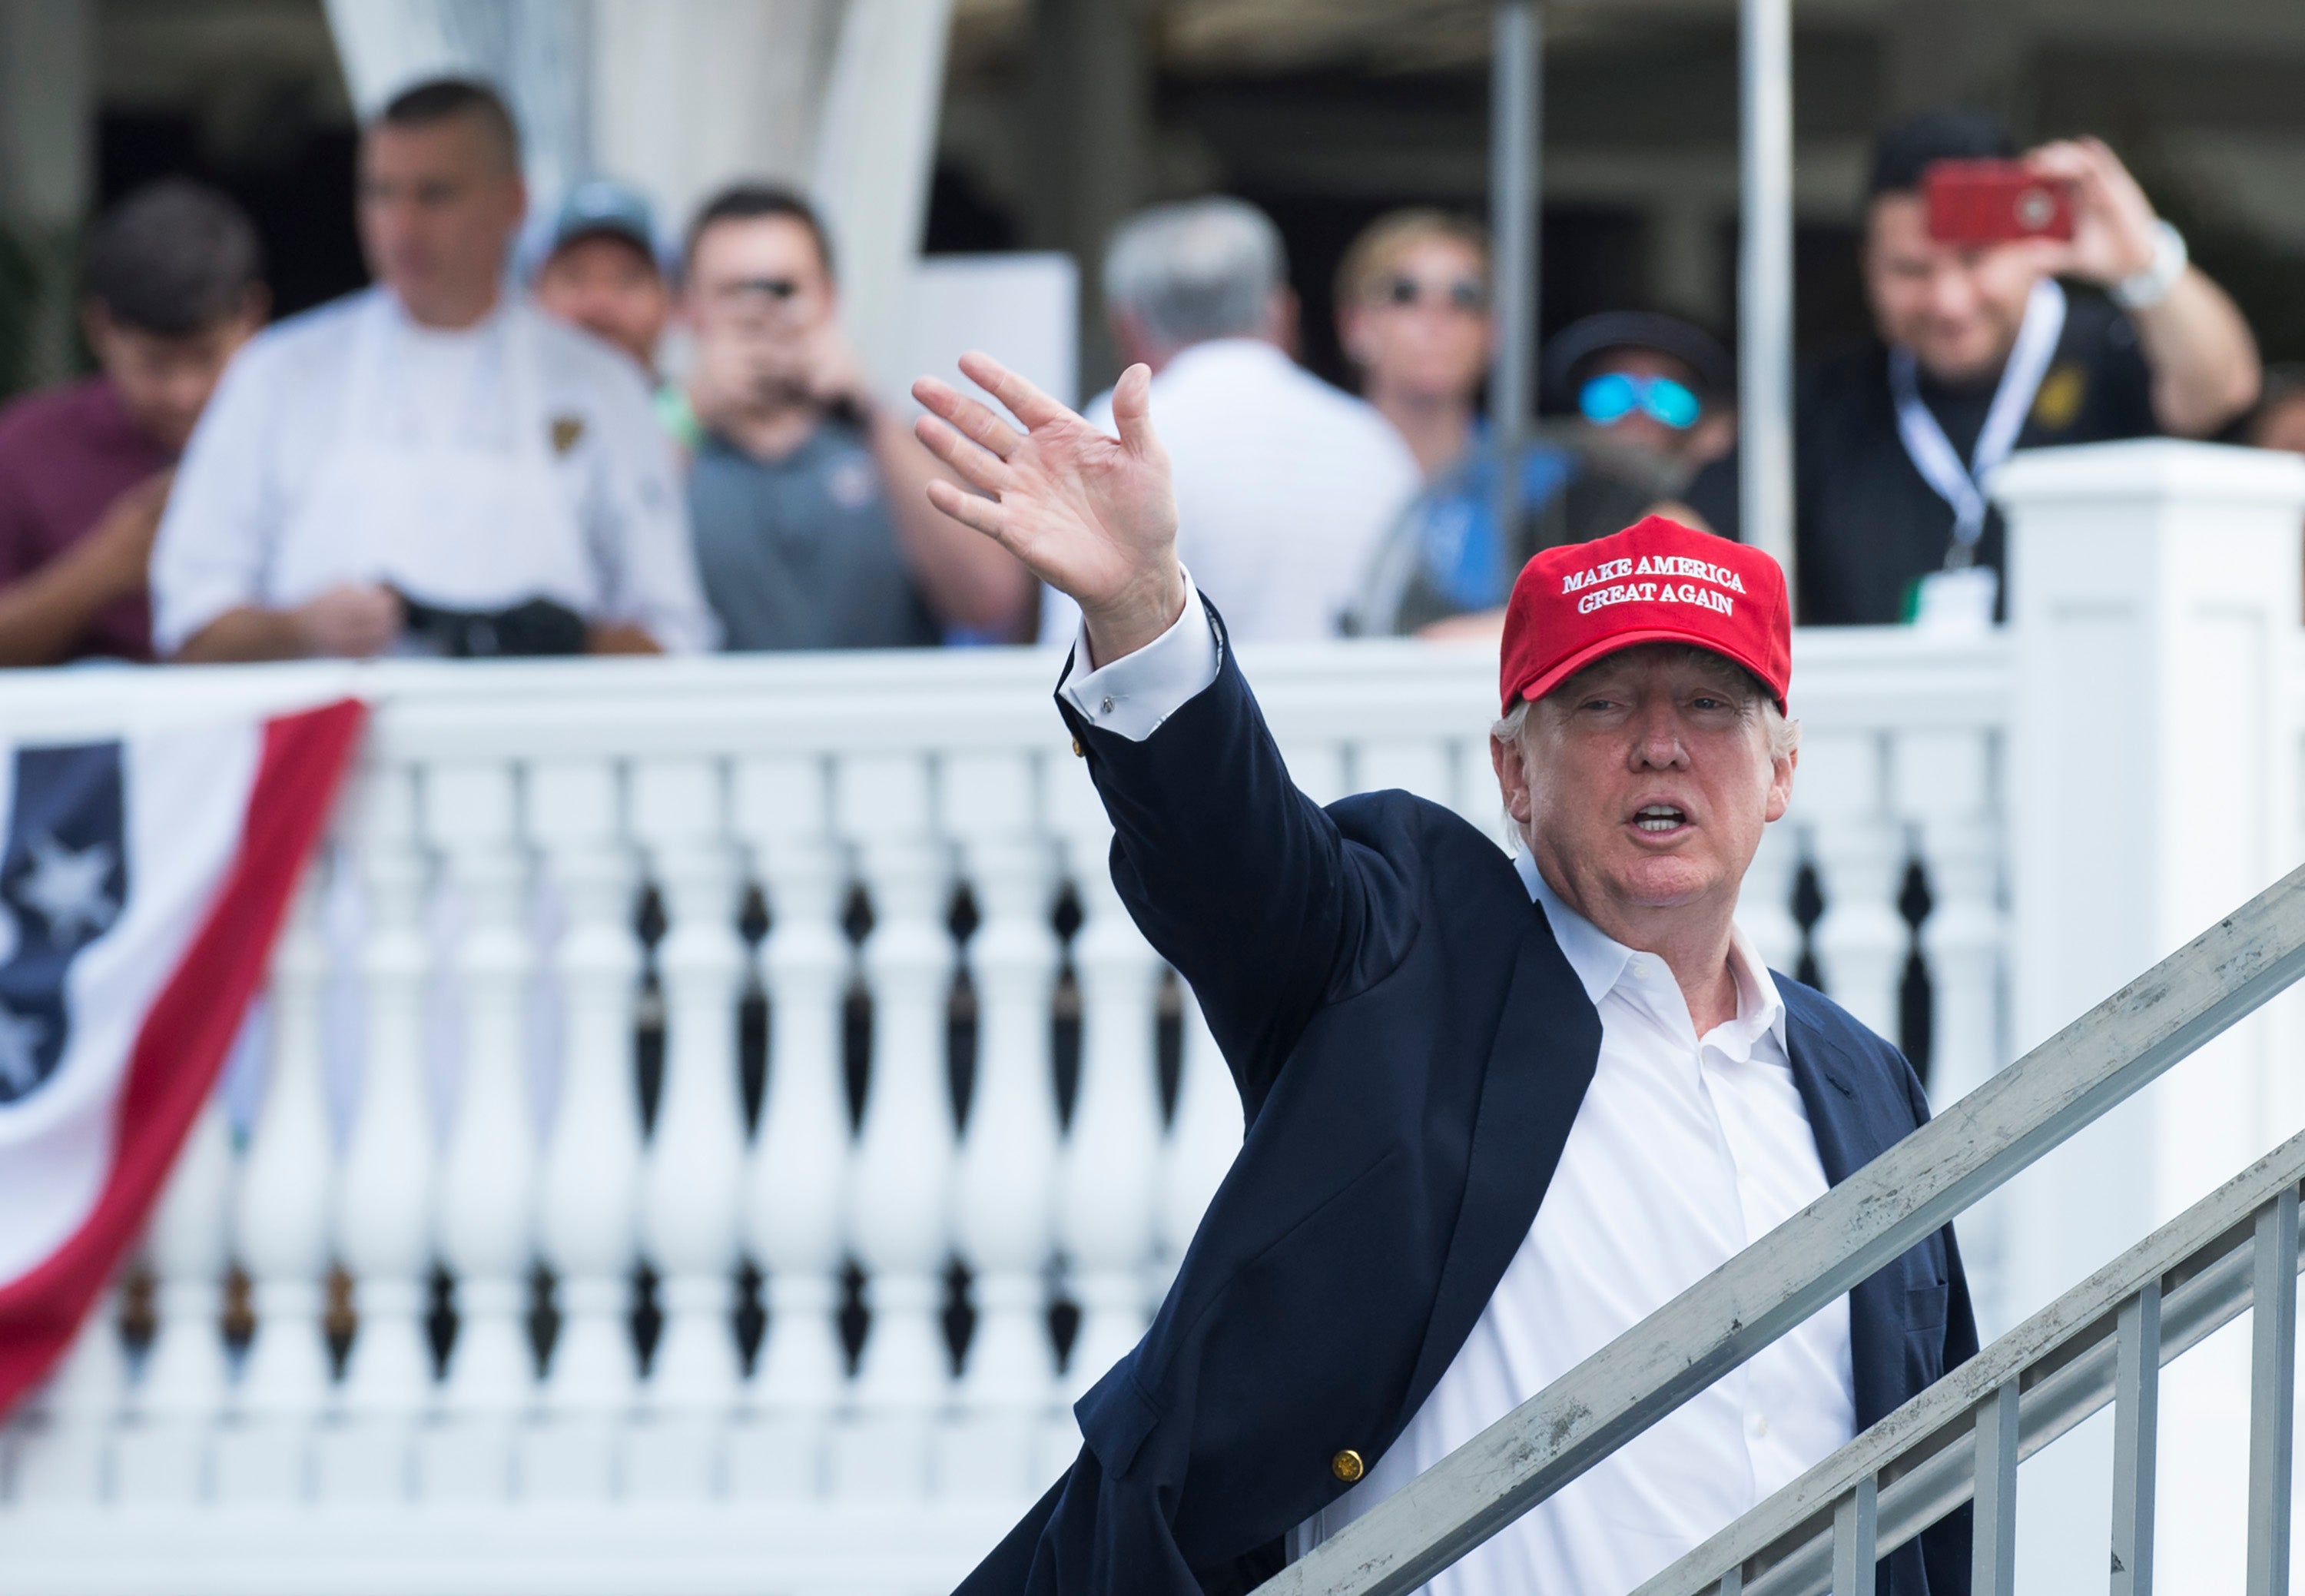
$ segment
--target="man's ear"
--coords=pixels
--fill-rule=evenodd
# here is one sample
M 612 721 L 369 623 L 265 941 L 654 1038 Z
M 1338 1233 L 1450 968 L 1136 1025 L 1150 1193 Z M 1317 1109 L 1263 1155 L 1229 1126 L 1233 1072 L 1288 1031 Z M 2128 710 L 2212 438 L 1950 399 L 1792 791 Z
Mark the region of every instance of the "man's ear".
M 1794 721 L 1791 724 L 1792 746 L 1783 755 L 1773 758 L 1772 781 L 1764 819 L 1773 824 L 1788 811 L 1799 760 L 1799 723 Z
M 1507 812 L 1518 825 L 1526 826 L 1530 819 L 1531 799 L 1525 747 L 1518 742 L 1509 742 L 1493 735 L 1490 738 L 1493 766 L 1500 784 L 1501 794 Z

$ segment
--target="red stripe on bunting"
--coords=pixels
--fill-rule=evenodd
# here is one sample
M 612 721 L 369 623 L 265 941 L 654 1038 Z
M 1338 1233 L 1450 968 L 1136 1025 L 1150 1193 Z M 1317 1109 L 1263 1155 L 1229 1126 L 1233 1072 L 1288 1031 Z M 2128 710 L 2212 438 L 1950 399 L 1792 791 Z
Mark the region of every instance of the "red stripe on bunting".
M 147 1013 L 132 1048 L 117 1111 L 113 1160 L 103 1189 L 83 1225 L 49 1258 L 0 1291 L 0 1415 L 59 1358 L 143 1225 L 224 1063 L 261 979 L 298 876 L 319 839 L 365 721 L 365 704 L 349 699 L 267 722 L 241 839 L 205 921 Z

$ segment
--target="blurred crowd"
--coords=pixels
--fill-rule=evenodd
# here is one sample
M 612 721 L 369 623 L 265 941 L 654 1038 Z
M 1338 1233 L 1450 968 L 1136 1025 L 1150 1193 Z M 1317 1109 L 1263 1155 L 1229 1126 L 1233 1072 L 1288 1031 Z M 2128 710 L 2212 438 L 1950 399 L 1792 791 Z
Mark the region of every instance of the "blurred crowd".
M 779 650 L 1070 640 L 1076 618 L 997 546 L 931 510 L 923 490 L 940 469 L 874 387 L 842 330 L 834 250 L 805 197 L 770 183 L 738 184 L 709 199 L 671 247 L 644 197 L 611 179 L 587 180 L 531 219 L 515 124 L 491 89 L 443 79 L 402 92 L 362 131 L 356 209 L 372 288 L 270 326 L 262 255 L 250 222 L 219 192 L 174 179 L 134 192 L 96 221 L 82 257 L 83 326 L 98 373 L 0 410 L 0 662 Z M 1101 267 L 1103 299 L 1122 357 L 1152 367 L 1153 418 L 1174 461 L 1184 561 L 1243 639 L 1493 632 L 1518 569 L 1539 548 L 1605 534 L 1654 509 L 1730 538 L 1739 533 L 1735 360 L 1719 336 L 1685 319 L 1632 305 L 1561 328 L 1542 351 L 1539 423 L 1505 447 L 1482 414 L 1495 339 L 1488 238 L 1470 217 L 1424 208 L 1379 217 L 1348 249 L 1335 280 L 1339 337 L 1360 391 L 1348 394 L 1303 369 L 1281 235 L 1254 205 L 1215 196 L 1144 210 L 1118 229 Z M 1800 375 L 1794 422 L 1800 619 L 1807 624 L 1987 624 L 1998 611 L 2003 532 L 1982 483 L 2014 449 L 2163 434 L 2305 452 L 2305 369 L 2261 370 L 2249 328 L 2110 149 L 2087 139 L 2018 152 L 1993 118 L 1944 111 L 1899 126 L 1879 141 L 1866 200 L 1861 268 L 1876 336 Z M 2057 228 L 2020 237 L 1948 237 L 1923 192 L 1946 162 L 2021 162 L 2070 208 Z M 676 376 L 659 364 L 675 327 L 685 333 Z

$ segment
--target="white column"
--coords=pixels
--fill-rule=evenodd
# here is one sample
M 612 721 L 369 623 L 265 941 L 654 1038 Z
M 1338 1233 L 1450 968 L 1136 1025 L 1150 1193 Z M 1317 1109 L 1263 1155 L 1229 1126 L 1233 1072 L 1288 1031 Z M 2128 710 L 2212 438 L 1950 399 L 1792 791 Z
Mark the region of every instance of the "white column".
M 759 960 L 770 1010 L 767 1086 L 743 1194 L 744 1233 L 764 1276 L 765 1331 L 748 1387 L 748 1421 L 731 1438 L 731 1489 L 736 1494 L 812 1497 L 825 1489 L 828 1423 L 847 1397 L 846 1356 L 838 1327 L 846 1256 L 845 1205 L 854 1141 L 844 1080 L 844 1007 L 854 957 L 841 926 L 847 879 L 841 855 L 829 836 L 827 769 L 818 757 L 793 756 L 744 760 L 736 771 L 736 825 L 752 849 L 771 921 Z
M 331 1374 L 323 1331 L 324 1279 L 328 1261 L 327 1199 L 335 1155 L 323 1094 L 321 1008 L 327 953 L 321 924 L 324 872 L 317 859 L 306 870 L 272 959 L 273 1055 L 263 1102 L 251 1139 L 236 1197 L 234 1229 L 240 1259 L 250 1278 L 255 1331 L 242 1367 L 234 1405 L 235 1423 L 219 1439 L 217 1491 L 225 1500 L 276 1503 L 300 1500 L 309 1494 L 314 1429 L 330 1398 Z
M 517 835 L 516 772 L 507 761 L 472 760 L 438 763 L 427 770 L 422 803 L 428 835 L 443 856 L 446 878 L 461 910 L 461 933 L 451 959 L 463 1011 L 460 1078 L 442 1156 L 435 1224 L 442 1255 L 453 1276 L 456 1328 L 442 1384 L 442 1430 L 426 1447 L 421 1487 L 428 1498 L 483 1502 L 506 1499 L 514 1490 L 513 1447 L 515 1421 L 535 1401 L 536 1367 L 530 1335 L 531 1272 L 535 1261 L 536 1153 L 533 1114 L 527 1087 L 529 982 L 535 964 L 529 917 L 530 862 Z
M 929 765 L 919 755 L 845 758 L 836 767 L 834 816 L 855 845 L 874 919 L 862 958 L 874 1007 L 870 1080 L 848 1200 L 856 1253 L 864 1271 L 871 1320 L 855 1384 L 854 1414 L 836 1439 L 832 1477 L 836 1492 L 919 1495 L 927 1491 L 931 1422 L 950 1397 L 953 1376 L 941 1317 L 949 1251 L 954 1141 L 946 1033 L 955 950 L 944 920 L 951 885 L 948 858 L 933 838 Z
M 559 1325 L 541 1391 L 542 1421 L 522 1439 L 522 1492 L 530 1499 L 599 1500 L 615 1490 L 615 1445 L 637 1400 L 639 1370 L 631 1322 L 633 1274 L 636 1263 L 642 1140 L 635 1067 L 635 1010 L 642 955 L 634 927 L 638 872 L 620 833 L 618 772 L 608 759 L 538 761 L 529 771 L 526 793 L 529 833 L 566 910 L 566 927 L 555 953 L 556 994 L 566 1017 L 559 1098 L 540 1174 L 539 1227 L 544 1259 L 553 1273 Z
M 1807 827 L 1824 905 L 1823 916 L 1813 928 L 1811 943 L 1825 992 L 1862 1023 L 1893 1042 L 1899 1035 L 1901 983 L 1910 946 L 1910 930 L 1898 909 L 1906 863 L 1904 828 L 1887 815 L 1883 747 L 1877 733 L 1868 731 L 1818 733 L 1805 738 L 1795 793 L 1799 816 Z
M 642 1392 L 646 1424 L 634 1436 L 626 1474 L 634 1494 L 691 1499 L 713 1493 L 721 1479 L 725 1429 L 740 1398 L 741 1371 L 734 1321 L 738 1216 L 744 1150 L 736 1052 L 737 1008 L 746 952 L 736 928 L 744 881 L 726 831 L 723 770 L 710 759 L 651 759 L 636 764 L 632 772 L 634 824 L 664 902 L 668 928 L 656 953 L 666 1001 L 667 1037 L 662 1083 L 642 1177 L 642 1225 L 645 1248 L 657 1270 L 663 1326 Z
M 1107 858 L 1111 829 L 1080 761 L 1059 766 L 1050 798 L 1084 917 L 1071 951 L 1083 1003 L 1080 1076 L 1059 1179 L 1059 1233 L 1068 1264 L 1067 1285 L 1082 1313 L 1065 1369 L 1067 1393 L 1076 1397 L 1134 1346 L 1148 1324 L 1144 1280 L 1154 1252 L 1157 1177 L 1161 1136 L 1155 1053 L 1155 1009 L 1162 964 L 1127 915 L 1111 880 Z
M 319 1454 L 319 1493 L 327 1499 L 404 1501 L 412 1490 L 415 1423 L 434 1397 L 433 1356 L 426 1328 L 433 1248 L 435 1135 L 428 1102 L 424 1021 L 427 983 L 435 960 L 425 922 L 433 871 L 420 846 L 415 771 L 404 762 L 379 760 L 361 772 L 350 808 L 351 862 L 363 888 L 365 920 L 358 962 L 364 1002 L 364 1053 L 359 1092 L 336 1191 L 336 1244 L 339 1259 L 352 1277 L 356 1327 L 344 1370 L 340 1421 L 323 1435 Z
M 953 757 L 944 771 L 943 798 L 948 830 L 958 836 L 982 920 L 967 948 L 978 1011 L 975 1075 L 956 1188 L 956 1230 L 970 1271 L 975 1321 L 958 1390 L 959 1418 L 948 1435 L 940 1469 L 940 1493 L 1025 1497 L 1044 1483 L 1036 1474 L 1042 1437 L 1059 1404 L 1059 1370 L 1049 1327 L 1047 1276 L 1054 1244 L 1053 1206 L 1059 1135 L 1051 1054 L 1051 1003 L 1061 952 L 1050 920 L 1055 874 L 1052 844 L 1040 824 L 1036 756 L 1023 751 Z
M 156 1328 L 133 1397 L 133 1422 L 118 1447 L 117 1497 L 123 1503 L 184 1505 L 203 1498 L 209 1489 L 210 1447 L 227 1399 L 229 1371 L 223 1330 L 234 1159 L 224 1106 L 213 1095 L 194 1120 L 147 1231 L 146 1255 L 153 1276 Z
M 2299 624 L 2301 518 L 2305 518 L 2305 464 L 2289 456 L 2157 440 L 2020 454 L 1993 484 L 2008 516 L 2016 695 L 2008 763 L 2015 1037 L 2018 1050 L 2038 1043 L 2297 862 L 2298 730 L 2288 708 Z M 2027 1312 L 2208 1190 L 2296 1125 L 2294 994 L 2236 1027 L 2012 1186 L 2011 1314 Z M 2242 1538 L 2231 1506 L 2242 1500 L 2248 1380 L 2244 1341 L 2201 1348 L 2169 1369 L 2163 1403 L 2160 1559 L 2201 1589 L 2241 1583 Z M 2103 1451 L 2066 1443 L 2029 1467 L 2020 1583 L 2027 1589 L 2080 1590 L 2088 1574 L 2052 1549 L 2052 1538 L 2104 1523 Z

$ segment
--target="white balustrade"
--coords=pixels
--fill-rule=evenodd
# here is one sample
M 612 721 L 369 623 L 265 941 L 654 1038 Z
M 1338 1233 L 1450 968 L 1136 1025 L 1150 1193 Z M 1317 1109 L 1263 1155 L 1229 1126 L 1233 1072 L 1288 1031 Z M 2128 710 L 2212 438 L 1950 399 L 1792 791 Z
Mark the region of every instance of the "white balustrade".
M 415 772 L 405 762 L 376 760 L 356 780 L 349 807 L 358 844 L 349 856 L 362 889 L 364 926 L 356 958 L 365 1003 L 359 1090 L 343 1158 L 336 1169 L 335 1218 L 336 1255 L 353 1282 L 354 1335 L 345 1361 L 337 1421 L 320 1437 L 318 1486 L 325 1500 L 393 1502 L 413 1493 L 415 1425 L 433 1398 L 433 1357 L 425 1334 L 433 1249 L 432 1208 L 436 1139 L 426 1096 L 425 996 L 434 958 L 425 928 L 433 872 L 421 847 Z
M 1082 917 L 1071 952 L 1082 1003 L 1080 1068 L 1058 1185 L 1057 1230 L 1068 1267 L 1067 1284 L 1080 1315 L 1065 1371 L 1067 1393 L 1076 1398 L 1136 1343 L 1150 1319 L 1145 1278 L 1155 1259 L 1155 1206 L 1161 1130 L 1155 1046 L 1161 963 L 1127 915 L 1106 866 L 1111 832 L 1083 766 L 1059 766 L 1053 798 Z
M 634 1049 L 635 1010 L 642 961 L 634 930 L 639 871 L 621 833 L 618 772 L 611 761 L 594 759 L 539 762 L 527 772 L 526 808 L 529 835 L 540 851 L 544 876 L 564 907 L 566 923 L 552 960 L 562 1014 L 562 1082 L 540 1172 L 539 1221 L 542 1257 L 552 1274 L 559 1324 L 541 1389 L 542 1421 L 524 1436 L 519 1470 L 523 1495 L 533 1500 L 604 1500 L 615 1493 L 617 1430 L 638 1401 L 639 1365 L 631 1331 L 642 1139 Z
M 208 1496 L 215 1426 L 225 1403 L 230 1379 L 224 1327 L 234 1158 L 224 1105 L 213 1095 L 197 1114 L 148 1226 L 145 1251 L 152 1279 L 153 1336 L 132 1397 L 131 1421 L 119 1438 L 115 1494 L 125 1505 L 183 1506 Z
M 514 1491 L 514 1420 L 533 1401 L 536 1367 L 528 1324 L 536 1240 L 534 1116 L 527 1090 L 528 992 L 536 960 L 529 935 L 531 866 L 519 840 L 516 771 L 505 760 L 472 759 L 441 764 L 428 770 L 421 801 L 426 834 L 438 850 L 461 925 L 450 963 L 463 1018 L 459 1079 L 439 1170 L 434 1222 L 442 1257 L 455 1276 L 455 1334 L 447 1356 L 441 1430 L 426 1439 L 421 1488 L 429 1497 L 481 1501 L 505 1499 Z
M 950 1430 L 938 1480 L 952 1491 L 1013 1496 L 1031 1489 L 1060 1387 L 1048 1319 L 1047 1263 L 1054 1242 L 1052 1204 L 1059 1136 L 1053 1092 L 1050 1012 L 1061 951 L 1050 922 L 1055 864 L 1051 844 L 1040 825 L 1036 758 L 1028 751 L 955 756 L 944 768 L 943 799 L 951 831 L 959 836 L 982 919 L 967 948 L 978 1015 L 974 1080 L 955 1191 L 955 1229 L 972 1275 L 975 1320 L 958 1393 L 962 1419 Z
M 326 874 L 315 866 L 294 895 L 272 960 L 272 1057 L 263 1105 L 252 1131 L 239 1183 L 233 1224 L 240 1261 L 248 1276 L 255 1327 L 240 1374 L 231 1424 L 218 1438 L 216 1490 L 225 1500 L 274 1503 L 299 1501 L 311 1490 L 312 1428 L 329 1401 L 331 1376 L 323 1326 L 328 1241 L 327 1205 L 334 1152 L 324 1098 L 322 1002 L 327 955 L 321 923 Z
M 734 820 L 748 845 L 770 917 L 759 962 L 769 1006 L 770 1053 L 760 1123 L 744 1179 L 742 1209 L 745 1242 L 764 1276 L 765 1329 L 746 1394 L 748 1421 L 732 1436 L 730 1476 L 734 1493 L 810 1499 L 825 1489 L 829 1420 L 846 1396 L 846 1353 L 838 1329 L 845 1251 L 844 1215 L 853 1142 L 844 1084 L 844 1005 L 854 960 L 841 926 L 846 876 L 829 834 L 826 765 L 816 756 L 747 759 L 737 767 Z
M 956 952 L 945 924 L 951 884 L 948 852 L 934 841 L 930 769 L 918 755 L 844 758 L 836 772 L 835 821 L 854 846 L 873 917 L 861 956 L 872 1003 L 872 1044 L 868 1084 L 847 1204 L 855 1253 L 866 1274 L 870 1320 L 854 1392 L 854 1409 L 838 1438 L 833 1464 L 835 1490 L 917 1497 L 928 1491 L 933 1421 L 949 1395 L 953 1376 L 943 1327 L 955 1135 L 948 1071 L 947 1020 Z
M 1812 930 L 1811 947 L 1827 993 L 1869 1028 L 1892 1040 L 1900 1036 L 1901 988 L 1911 943 L 1910 930 L 1898 909 L 1907 863 L 1903 827 L 1886 812 L 1881 740 L 1876 733 L 1827 732 L 1805 737 L 1794 801 L 1808 832 L 1810 857 L 1824 900 L 1824 913 Z
M 710 1494 L 722 1476 L 726 1424 L 741 1395 L 742 1373 L 734 1329 L 738 1212 L 744 1153 L 736 1044 L 737 1011 L 746 953 L 736 926 L 744 883 L 726 827 L 724 768 L 716 759 L 691 758 L 643 764 L 634 772 L 634 821 L 664 907 L 668 926 L 656 955 L 665 995 L 666 1040 L 662 1081 L 642 1182 L 641 1219 L 646 1250 L 657 1271 L 662 1327 L 642 1395 L 648 1427 L 636 1439 L 626 1479 L 634 1495 L 692 1498 Z

